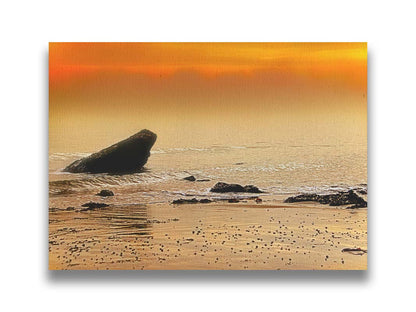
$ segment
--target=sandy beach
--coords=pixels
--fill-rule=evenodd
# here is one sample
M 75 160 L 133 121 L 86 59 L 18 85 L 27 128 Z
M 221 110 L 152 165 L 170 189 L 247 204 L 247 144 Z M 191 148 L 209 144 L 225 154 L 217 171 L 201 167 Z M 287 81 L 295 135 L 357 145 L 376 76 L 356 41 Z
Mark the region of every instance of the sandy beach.
M 343 248 L 359 248 L 367 250 L 367 209 L 355 209 L 335 208 L 314 203 L 285 204 L 280 199 L 257 204 L 252 200 L 247 200 L 237 203 L 219 203 L 174 205 L 170 204 L 124 205 L 111 204 L 104 208 L 81 212 L 80 207 L 71 208 L 57 207 L 49 210 L 49 268 L 53 270 L 107 270 L 111 269 L 156 270 L 334 270 L 365 270 L 367 266 L 367 254 L 359 252 L 343 252 Z
M 49 268 L 53 270 L 105 270 L 120 269 L 151 270 L 367 270 L 367 43 L 51 43 L 49 58 Z

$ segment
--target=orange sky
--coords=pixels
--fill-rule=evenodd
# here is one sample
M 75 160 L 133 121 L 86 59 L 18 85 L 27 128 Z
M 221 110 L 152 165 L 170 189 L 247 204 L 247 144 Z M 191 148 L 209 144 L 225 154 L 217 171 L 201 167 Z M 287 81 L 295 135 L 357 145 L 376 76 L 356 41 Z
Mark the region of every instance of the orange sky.
M 208 93 L 214 90 L 221 97 L 234 94 L 241 89 L 249 88 L 253 96 L 260 100 L 280 90 L 284 94 L 297 89 L 306 98 L 314 92 L 325 97 L 334 90 L 338 93 L 366 93 L 366 64 L 367 52 L 365 43 L 50 43 L 50 84 L 51 106 L 53 110 L 60 100 L 65 99 L 91 98 L 96 94 L 98 99 L 102 97 L 102 91 L 109 92 L 106 98 L 118 95 L 123 90 L 123 97 L 136 96 L 137 100 L 154 98 L 153 106 L 164 105 L 152 96 L 152 92 L 164 92 L 168 95 L 173 95 L 176 100 L 178 95 L 182 95 L 182 99 L 204 96 L 204 88 Z M 133 90 L 140 90 L 140 96 Z
M 175 124 L 191 119 L 216 120 L 230 116 L 235 119 L 269 118 L 271 123 L 278 120 L 297 120 L 301 115 L 303 119 L 352 120 L 366 126 L 367 78 L 367 43 L 50 43 L 49 56 L 50 125 L 55 129 L 65 127 L 70 132 L 71 127 L 87 126 L 93 120 L 101 125 L 121 123 L 125 121 L 153 128 L 157 127 L 156 123 Z
M 359 73 L 351 74 L 357 66 L 361 66 L 367 55 L 365 43 L 50 43 L 50 71 L 52 83 L 58 83 L 88 73 L 104 71 L 117 71 L 143 73 L 150 76 L 171 75 L 178 71 L 191 70 L 209 77 L 228 73 L 245 74 L 251 74 L 263 70 L 303 72 L 314 68 L 316 75 L 323 75 L 330 70 L 332 66 L 336 66 L 342 71 L 349 75 L 350 83 L 358 83 L 363 81 Z M 348 70 L 350 66 L 356 67 Z

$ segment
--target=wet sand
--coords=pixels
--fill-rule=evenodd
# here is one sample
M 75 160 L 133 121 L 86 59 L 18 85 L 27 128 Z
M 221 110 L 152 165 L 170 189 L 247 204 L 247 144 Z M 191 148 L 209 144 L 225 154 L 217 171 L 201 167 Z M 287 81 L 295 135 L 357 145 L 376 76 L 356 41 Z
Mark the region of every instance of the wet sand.
M 311 203 L 286 204 L 279 200 L 268 201 L 257 205 L 252 199 L 237 203 L 217 202 L 206 204 L 185 204 L 181 205 L 161 204 L 136 205 L 128 204 L 118 205 L 113 203 L 108 207 L 82 212 L 79 206 L 68 210 L 64 207 L 50 208 L 49 215 L 49 268 L 53 270 L 104 270 L 123 269 L 146 270 L 367 270 L 367 253 L 343 252 L 343 248 L 361 248 L 367 251 L 367 209 L 353 209 L 337 208 Z

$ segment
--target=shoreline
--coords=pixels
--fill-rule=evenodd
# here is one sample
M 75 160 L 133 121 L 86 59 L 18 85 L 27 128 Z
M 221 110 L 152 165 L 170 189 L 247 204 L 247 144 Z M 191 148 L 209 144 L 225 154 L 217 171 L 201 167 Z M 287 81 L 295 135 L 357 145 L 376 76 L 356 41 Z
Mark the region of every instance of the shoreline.
M 358 248 L 367 249 L 367 209 L 348 209 L 307 202 L 299 203 L 284 203 L 279 200 L 271 200 L 266 203 L 241 202 L 237 203 L 220 202 L 173 205 L 164 203 L 141 205 L 120 204 L 86 212 L 63 209 L 49 212 L 49 270 L 104 270 L 109 269 L 164 270 L 367 270 L 367 254 L 359 255 L 341 251 L 345 248 Z

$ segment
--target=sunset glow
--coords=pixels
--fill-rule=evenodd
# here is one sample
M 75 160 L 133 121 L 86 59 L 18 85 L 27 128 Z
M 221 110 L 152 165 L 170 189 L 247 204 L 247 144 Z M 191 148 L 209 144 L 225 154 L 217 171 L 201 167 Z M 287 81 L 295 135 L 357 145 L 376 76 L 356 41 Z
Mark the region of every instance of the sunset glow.
M 347 75 L 350 84 L 362 82 L 363 78 L 360 72 L 355 71 L 360 67 L 365 68 L 366 60 L 366 44 L 358 43 L 330 44 L 303 43 L 138 43 L 50 43 L 50 77 L 53 84 L 65 83 L 65 81 L 78 78 L 84 75 L 108 72 L 142 73 L 151 77 L 171 75 L 183 71 L 192 71 L 207 77 L 229 74 L 242 75 L 249 75 L 260 74 L 265 71 L 275 73 L 282 72 L 294 74 L 301 74 L 314 78 L 321 76 L 327 76 L 336 69 L 339 75 Z
M 49 265 L 49 269 L 148 270 L 366 270 L 367 261 L 367 43 L 51 43 L 49 54 Z
M 251 121 L 258 120 L 267 127 L 285 123 L 307 122 L 314 118 L 326 123 L 340 120 L 338 127 L 358 127 L 366 132 L 367 71 L 367 54 L 366 43 L 50 43 L 49 69 L 50 73 L 50 127 L 61 136 L 65 133 L 77 134 L 80 130 L 87 131 L 91 125 L 96 130 L 111 122 L 113 130 L 130 124 L 130 131 L 137 127 L 150 127 L 167 131 L 165 125 L 176 125 L 180 119 L 197 125 L 227 118 L 229 128 L 246 123 L 248 116 Z

